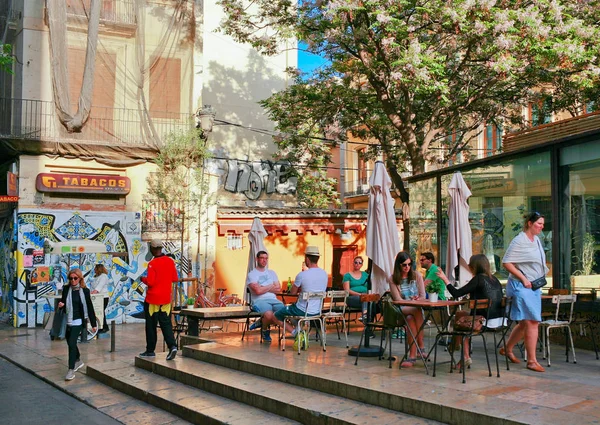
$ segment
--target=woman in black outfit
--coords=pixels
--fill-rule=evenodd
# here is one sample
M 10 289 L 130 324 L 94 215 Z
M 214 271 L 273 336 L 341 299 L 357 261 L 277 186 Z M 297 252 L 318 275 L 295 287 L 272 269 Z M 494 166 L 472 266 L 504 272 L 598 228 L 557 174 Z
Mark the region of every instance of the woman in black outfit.
M 67 315 L 67 325 L 65 338 L 68 345 L 69 361 L 69 369 L 67 374 L 65 380 L 69 381 L 75 378 L 75 372 L 85 365 L 80 359 L 80 353 L 77 346 L 77 340 L 82 331 L 86 326 L 87 319 L 89 320 L 95 332 L 97 326 L 96 317 L 92 303 L 89 289 L 85 284 L 83 275 L 80 269 L 76 268 L 71 270 L 68 275 L 69 285 L 64 285 L 61 300 L 58 305 L 59 308 L 64 308 Z
M 502 310 L 502 300 L 503 296 L 502 287 L 497 278 L 491 274 L 489 261 L 485 255 L 481 254 L 476 254 L 471 257 L 468 266 L 474 276 L 466 285 L 460 288 L 456 288 L 449 283 L 449 279 L 440 268 L 436 274 L 446 283 L 448 290 L 454 299 L 457 299 L 468 294 L 471 300 L 479 300 L 488 299 L 490 302 L 489 309 L 478 310 L 478 313 L 488 319 L 490 327 L 495 327 L 502 322 L 503 313 Z M 466 339 L 463 347 L 464 357 L 464 363 L 468 368 L 472 363 L 470 356 L 468 339 Z M 459 311 L 455 318 L 466 315 L 468 313 Z

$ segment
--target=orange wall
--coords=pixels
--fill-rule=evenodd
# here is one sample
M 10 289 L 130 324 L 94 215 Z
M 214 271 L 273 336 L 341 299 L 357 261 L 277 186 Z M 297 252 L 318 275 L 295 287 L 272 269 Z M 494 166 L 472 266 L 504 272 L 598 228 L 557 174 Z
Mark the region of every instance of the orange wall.
M 366 259 L 365 251 L 366 247 L 365 230 L 359 233 L 351 232 L 342 240 L 341 236 L 332 232 L 322 231 L 317 234 L 306 233 L 300 234 L 292 232 L 286 235 L 279 232 L 269 235 L 264 241 L 269 254 L 269 268 L 275 271 L 281 281 L 287 282 L 289 276 L 293 280 L 300 271 L 304 257 L 303 253 L 307 245 L 317 245 L 321 254 L 319 266 L 326 270 L 330 276 L 330 283 L 333 258 L 333 246 L 356 246 L 358 253 Z M 242 297 L 246 276 L 250 248 L 246 232 L 244 236 L 243 249 L 233 250 L 227 249 L 227 235 L 221 235 L 217 236 L 216 259 L 214 266 L 215 272 L 215 288 L 227 288 L 228 293 L 235 293 Z

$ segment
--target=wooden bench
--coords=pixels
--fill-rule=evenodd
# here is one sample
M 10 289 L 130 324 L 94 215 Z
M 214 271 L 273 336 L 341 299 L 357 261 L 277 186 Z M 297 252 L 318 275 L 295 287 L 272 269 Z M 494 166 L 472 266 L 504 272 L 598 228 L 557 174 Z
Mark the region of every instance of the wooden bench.
M 179 313 L 187 318 L 188 323 L 187 334 L 191 336 L 199 336 L 199 324 L 200 320 L 204 321 L 209 320 L 219 320 L 247 318 L 257 318 L 261 317 L 261 313 L 252 311 L 249 306 L 236 306 L 232 307 L 197 308 L 182 309 Z

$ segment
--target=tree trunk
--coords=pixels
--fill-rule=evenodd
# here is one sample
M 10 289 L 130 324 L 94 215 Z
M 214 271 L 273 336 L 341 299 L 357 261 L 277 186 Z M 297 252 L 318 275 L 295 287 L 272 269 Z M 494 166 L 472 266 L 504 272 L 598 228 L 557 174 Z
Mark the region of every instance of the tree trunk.
M 389 170 L 390 176 L 393 182 L 397 192 L 403 204 L 404 203 L 409 204 L 409 194 L 406 190 L 403 183 L 402 179 L 395 166 L 389 159 L 387 162 L 387 169 Z M 404 214 L 402 218 L 403 222 L 403 249 L 405 252 L 409 252 L 410 241 L 409 240 L 409 217 L 404 217 Z

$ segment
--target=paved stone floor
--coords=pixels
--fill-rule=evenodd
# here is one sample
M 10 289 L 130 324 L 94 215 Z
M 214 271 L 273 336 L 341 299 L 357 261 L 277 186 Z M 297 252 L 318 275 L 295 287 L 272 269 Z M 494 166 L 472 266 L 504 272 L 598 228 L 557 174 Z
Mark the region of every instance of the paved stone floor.
M 243 343 L 234 323 L 229 326 L 230 333 L 219 332 L 203 333 L 204 337 L 229 346 L 226 350 L 253 357 L 263 354 L 266 361 L 278 361 L 282 366 L 295 362 L 312 362 L 332 366 L 341 379 L 351 379 L 357 367 L 363 372 L 372 374 L 372 379 L 364 384 L 410 388 L 412 394 L 419 398 L 445 397 L 458 405 L 481 410 L 498 417 L 510 417 L 523 423 L 542 424 L 600 424 L 600 363 L 590 351 L 576 350 L 578 364 L 564 363 L 564 347 L 553 346 L 553 365 L 543 374 L 528 371 L 523 364 L 512 366 L 509 372 L 501 362 L 500 378 L 488 376 L 482 348 L 479 342 L 474 343 L 473 366 L 467 373 L 467 383 L 462 385 L 459 373 L 450 374 L 447 364 L 439 367 L 437 377 L 428 376 L 422 364 L 410 369 L 399 370 L 397 360 L 389 370 L 387 361 L 380 361 L 376 358 L 360 358 L 358 366 L 353 365 L 354 359 L 347 354 L 343 341 L 339 341 L 331 329 L 328 334 L 328 350 L 324 353 L 313 340 L 308 351 L 299 356 L 291 349 L 292 341 L 288 340 L 288 350 L 281 353 L 277 343 L 259 344 L 259 332 L 252 332 Z M 115 391 L 86 377 L 84 367 L 73 381 L 64 382 L 67 365 L 67 349 L 65 341 L 51 341 L 46 330 L 40 329 L 15 329 L 7 325 L 0 325 L 0 355 L 58 388 L 126 424 L 146 424 L 151 416 L 153 424 L 177 424 L 186 422 Z M 116 352 L 110 353 L 110 339 L 102 339 L 79 345 L 83 359 L 87 364 L 108 362 L 115 360 L 130 362 L 145 348 L 143 324 L 117 325 Z M 350 335 L 350 345 L 357 344 L 360 335 L 356 327 Z M 438 355 L 443 361 L 449 358 L 441 346 Z M 403 345 L 394 341 L 394 350 L 399 353 Z M 160 339 L 157 352 L 163 348 Z M 458 390 L 463 396 L 454 397 Z
M 115 425 L 121 423 L 116 420 L 94 408 L 70 396 L 64 392 L 41 380 L 17 366 L 3 359 L 0 359 L 0 422 L 7 424 L 33 425 L 37 424 L 52 425 L 78 425 L 82 424 L 97 425 Z

